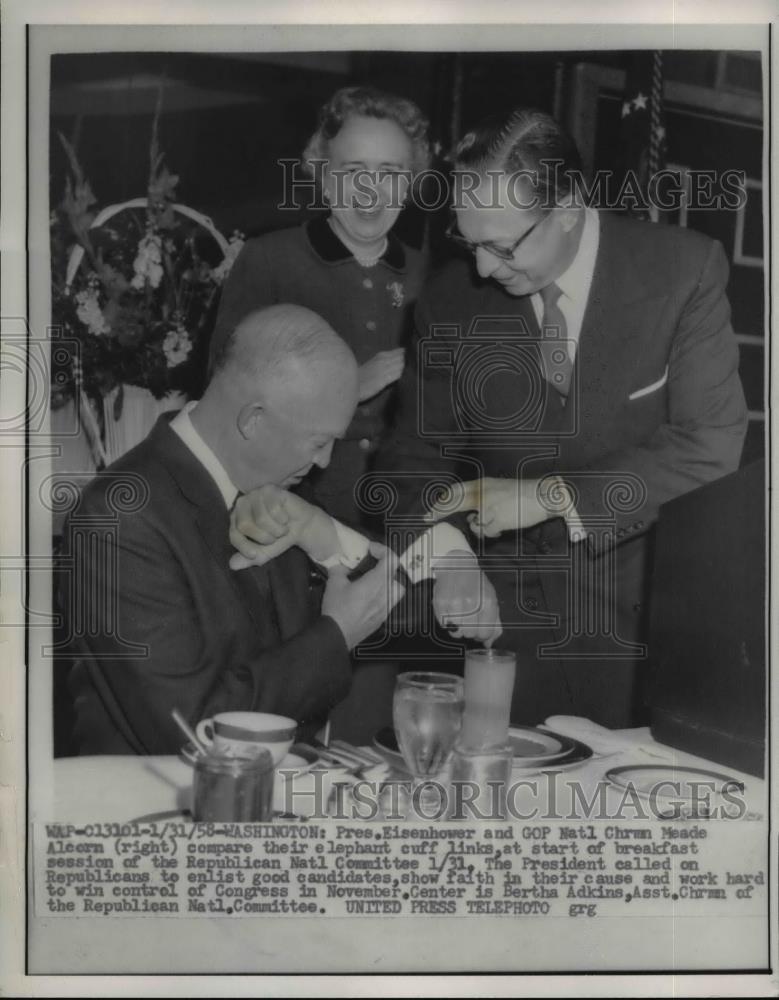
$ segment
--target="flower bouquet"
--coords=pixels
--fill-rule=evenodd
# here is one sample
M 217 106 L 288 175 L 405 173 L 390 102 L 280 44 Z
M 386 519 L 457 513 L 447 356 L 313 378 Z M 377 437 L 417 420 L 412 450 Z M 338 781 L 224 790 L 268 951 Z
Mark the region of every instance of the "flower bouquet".
M 96 199 L 69 142 L 60 135 L 70 168 L 63 200 L 51 219 L 52 255 L 52 319 L 70 348 L 59 352 L 52 383 L 52 407 L 73 400 L 90 443 L 97 468 L 105 467 L 145 436 L 162 410 L 179 408 L 188 396 L 200 394 L 206 366 L 206 352 L 219 289 L 243 244 L 241 233 L 225 240 L 206 216 L 174 201 L 178 177 L 168 171 L 158 147 L 156 114 L 150 150 L 150 171 L 147 195 L 95 211 Z

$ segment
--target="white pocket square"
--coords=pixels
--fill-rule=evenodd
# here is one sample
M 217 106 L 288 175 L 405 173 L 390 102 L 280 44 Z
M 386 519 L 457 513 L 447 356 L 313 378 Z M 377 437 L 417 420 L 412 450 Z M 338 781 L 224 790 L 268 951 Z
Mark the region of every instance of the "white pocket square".
M 632 401 L 657 391 L 665 385 L 668 379 L 668 375 L 669 369 L 667 364 L 663 374 L 657 381 L 630 394 L 628 398 Z

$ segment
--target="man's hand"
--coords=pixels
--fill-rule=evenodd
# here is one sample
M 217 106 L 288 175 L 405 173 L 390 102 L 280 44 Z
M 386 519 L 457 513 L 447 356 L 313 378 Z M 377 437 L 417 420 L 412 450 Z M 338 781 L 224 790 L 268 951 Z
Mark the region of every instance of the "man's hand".
M 359 401 L 363 402 L 375 396 L 387 386 L 397 381 L 404 370 L 405 354 L 403 347 L 392 350 L 379 352 L 359 368 Z
M 530 528 L 548 519 L 564 515 L 570 509 L 571 499 L 566 487 L 557 476 L 548 476 L 541 479 L 505 479 L 488 477 L 470 481 L 450 488 L 429 511 L 427 520 L 437 521 L 462 511 L 472 511 L 468 519 L 472 532 L 481 537 L 496 537 L 505 531 Z
M 455 562 L 459 568 L 436 565 L 435 582 L 432 601 L 437 620 L 445 627 L 457 626 L 450 632 L 454 637 L 476 639 L 489 646 L 501 635 L 502 629 L 496 592 L 492 584 L 481 570 L 473 553 L 466 551 L 453 551 L 447 555 L 446 560 Z
M 352 649 L 376 630 L 385 620 L 394 606 L 400 601 L 405 592 L 404 586 L 396 580 L 397 558 L 384 546 L 372 542 L 369 547 L 370 552 L 378 561 L 375 567 L 352 583 L 347 578 L 348 570 L 340 565 L 330 569 L 328 581 L 322 599 L 321 614 L 331 617 L 342 631 L 348 648 Z
M 338 538 L 332 520 L 325 512 L 294 494 L 272 484 L 268 484 L 239 497 L 232 511 L 230 529 L 230 542 L 239 551 L 230 559 L 230 567 L 235 570 L 254 565 L 263 565 L 295 545 L 304 550 L 313 561 L 321 562 L 338 552 Z

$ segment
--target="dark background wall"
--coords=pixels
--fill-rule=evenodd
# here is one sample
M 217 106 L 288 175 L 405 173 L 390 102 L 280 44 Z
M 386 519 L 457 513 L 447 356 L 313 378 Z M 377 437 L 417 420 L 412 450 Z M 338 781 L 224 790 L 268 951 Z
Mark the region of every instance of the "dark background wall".
M 73 144 L 101 208 L 146 194 L 150 132 L 161 79 L 164 83 L 160 139 L 170 171 L 179 175 L 178 200 L 210 216 L 226 236 L 236 228 L 249 236 L 300 222 L 301 215 L 278 209 L 284 193 L 278 159 L 298 157 L 315 125 L 317 108 L 341 85 L 370 83 L 414 99 L 429 117 L 439 159 L 467 129 L 493 110 L 525 103 L 552 112 L 574 132 L 589 168 L 616 170 L 622 159 L 621 106 L 631 52 L 491 53 L 408 53 L 375 51 L 256 54 L 112 53 L 53 56 L 51 63 L 51 207 L 63 196 L 67 166 L 57 131 Z M 763 140 L 761 60 L 752 53 L 665 52 L 664 57 L 668 162 L 692 169 L 744 169 L 753 186 L 740 222 L 734 212 L 691 212 L 681 221 L 721 240 L 731 260 L 730 300 L 741 353 L 741 371 L 751 415 L 743 463 L 759 458 L 764 452 L 764 282 L 761 184 Z M 440 236 L 447 214 L 445 209 L 434 215 L 406 209 L 398 225 L 399 235 L 418 246 L 426 237 L 438 257 L 450 251 Z M 58 753 L 69 752 L 61 743 L 71 728 L 67 698 L 59 694 Z M 66 674 L 57 673 L 58 691 Z
M 566 122 L 584 148 L 586 163 L 593 169 L 616 169 L 621 159 L 621 101 L 631 52 L 491 53 L 411 53 L 371 51 L 255 54 L 107 53 L 52 56 L 51 66 L 51 200 L 58 204 L 64 189 L 67 162 L 55 133 L 61 131 L 75 147 L 101 207 L 145 194 L 150 131 L 160 80 L 164 81 L 160 139 L 170 170 L 179 175 L 178 200 L 209 215 L 225 235 L 237 228 L 249 236 L 300 222 L 300 214 L 279 209 L 285 193 L 279 159 L 298 157 L 315 125 L 317 109 L 337 87 L 367 82 L 414 99 L 429 117 L 439 160 L 462 133 L 494 109 L 522 104 L 543 108 Z M 731 259 L 730 299 L 742 357 L 741 370 L 751 415 L 744 461 L 759 457 L 764 451 L 764 288 L 761 184 L 763 139 L 761 62 L 752 53 L 666 52 L 664 56 L 668 161 L 692 169 L 742 169 L 754 183 L 742 220 L 743 238 L 738 251 L 735 212 L 690 212 L 683 223 L 720 239 Z M 431 215 L 410 208 L 400 219 L 398 233 L 417 246 L 427 236 L 438 257 L 448 251 L 440 236 L 447 210 Z

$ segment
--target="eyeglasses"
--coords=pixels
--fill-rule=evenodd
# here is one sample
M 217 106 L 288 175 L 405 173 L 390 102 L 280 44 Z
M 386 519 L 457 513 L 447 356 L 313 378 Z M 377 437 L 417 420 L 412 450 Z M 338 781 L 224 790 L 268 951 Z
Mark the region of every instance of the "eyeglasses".
M 446 237 L 473 254 L 482 249 L 502 260 L 508 261 L 512 259 L 520 246 L 551 213 L 547 213 L 530 227 L 509 247 L 501 247 L 489 241 L 481 242 L 473 242 L 466 239 L 456 231 L 457 223 L 455 218 L 451 221 L 445 233 Z

